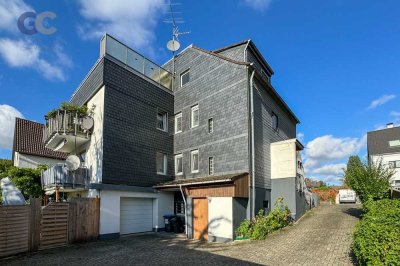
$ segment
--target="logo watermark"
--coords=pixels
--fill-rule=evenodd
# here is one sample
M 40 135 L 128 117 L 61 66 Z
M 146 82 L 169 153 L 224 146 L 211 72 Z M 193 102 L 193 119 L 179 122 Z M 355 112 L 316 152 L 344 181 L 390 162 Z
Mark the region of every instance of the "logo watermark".
M 56 18 L 56 14 L 52 12 L 48 11 L 46 11 L 39 14 L 38 14 L 34 12 L 24 12 L 18 19 L 18 20 L 17 24 L 20 31 L 25 34 L 29 35 L 33 35 L 39 33 L 46 35 L 50 35 L 56 32 L 58 30 L 54 27 L 46 27 L 44 24 L 45 19 L 49 19 L 53 20 Z

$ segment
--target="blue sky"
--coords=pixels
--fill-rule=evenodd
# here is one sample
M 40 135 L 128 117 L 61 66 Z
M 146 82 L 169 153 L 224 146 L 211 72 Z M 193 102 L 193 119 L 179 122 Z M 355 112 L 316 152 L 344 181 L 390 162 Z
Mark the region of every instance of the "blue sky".
M 275 72 L 271 82 L 302 122 L 298 128 L 298 136 L 306 146 L 304 154 L 307 175 L 337 184 L 344 163 L 350 154 L 365 156 L 365 132 L 383 127 L 388 122 L 400 123 L 400 48 L 400 2 L 396 0 L 377 1 L 367 0 L 298 1 L 294 0 L 249 0 L 193 1 L 182 0 L 181 5 L 175 6 L 176 11 L 181 11 L 186 23 L 180 26 L 182 31 L 190 30 L 192 34 L 183 36 L 180 41 L 183 47 L 193 43 L 200 47 L 211 50 L 251 38 L 265 57 Z M 15 116 L 22 116 L 28 119 L 43 122 L 43 114 L 69 98 L 99 56 L 99 38 L 105 30 L 153 60 L 161 64 L 171 56 L 164 46 L 171 37 L 171 27 L 161 21 L 169 17 L 163 0 L 133 1 L 113 0 L 64 0 L 56 1 L 0 0 L 0 157 L 9 157 L 13 131 L 11 122 Z M 57 30 L 54 34 L 48 35 L 41 34 L 27 35 L 18 31 L 17 20 L 22 13 L 33 10 L 38 14 L 48 10 L 56 14 L 56 19 L 46 21 L 46 26 L 54 26 Z

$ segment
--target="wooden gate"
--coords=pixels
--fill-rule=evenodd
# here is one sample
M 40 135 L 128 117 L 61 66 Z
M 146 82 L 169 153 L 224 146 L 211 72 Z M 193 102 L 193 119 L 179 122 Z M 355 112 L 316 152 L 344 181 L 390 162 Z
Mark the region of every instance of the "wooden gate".
M 30 209 L 28 204 L 24 206 L 0 206 L 0 257 L 6 256 L 22 252 L 27 252 L 29 249 L 29 217 Z
M 39 248 L 43 249 L 51 248 L 68 245 L 68 213 L 69 207 L 68 203 L 52 203 L 42 209 L 41 225 L 40 236 L 40 244 Z
M 193 226 L 194 230 L 193 237 L 195 239 L 201 239 L 208 240 L 208 199 L 206 198 L 194 198 L 193 201 Z

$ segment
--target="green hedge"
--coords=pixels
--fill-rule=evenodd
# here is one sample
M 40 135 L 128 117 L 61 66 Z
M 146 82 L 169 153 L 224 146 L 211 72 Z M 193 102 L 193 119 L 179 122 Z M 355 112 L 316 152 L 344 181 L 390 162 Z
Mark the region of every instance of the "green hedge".
M 393 200 L 386 199 L 382 200 L 365 203 L 364 205 L 364 215 L 362 219 L 355 229 L 352 248 L 356 258 L 360 265 L 400 265 L 400 200 Z
M 283 203 L 283 198 L 279 198 L 275 204 L 275 206 L 269 214 L 265 215 L 263 210 L 260 211 L 252 221 L 244 220 L 236 230 L 236 236 L 241 237 L 248 238 L 256 240 L 262 240 L 266 238 L 268 234 L 272 232 L 287 226 L 287 225 L 291 224 L 292 220 L 291 214 L 289 209 L 287 205 Z

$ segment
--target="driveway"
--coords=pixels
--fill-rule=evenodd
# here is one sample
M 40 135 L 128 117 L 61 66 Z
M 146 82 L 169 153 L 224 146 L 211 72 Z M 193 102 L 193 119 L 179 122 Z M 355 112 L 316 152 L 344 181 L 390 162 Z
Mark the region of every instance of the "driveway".
M 1 260 L 0 265 L 78 265 L 82 266 L 95 265 L 200 265 L 353 265 L 350 250 L 351 234 L 361 212 L 360 205 L 323 205 L 305 214 L 302 219 L 295 224 L 271 235 L 264 241 L 238 241 L 227 244 L 206 243 L 186 240 L 181 236 L 176 237 L 166 233 L 153 233 L 123 237 L 117 240 L 100 241 L 89 243 L 78 244 L 67 247 L 43 251 Z

